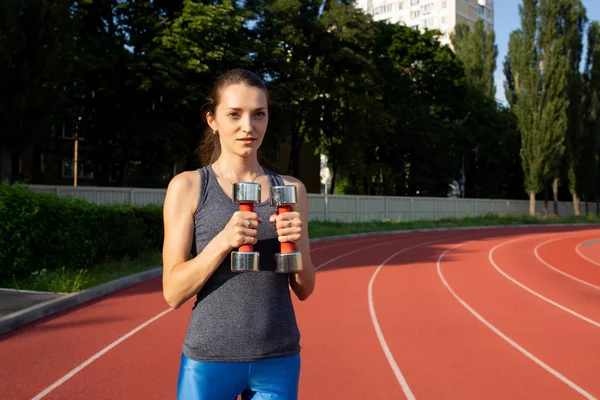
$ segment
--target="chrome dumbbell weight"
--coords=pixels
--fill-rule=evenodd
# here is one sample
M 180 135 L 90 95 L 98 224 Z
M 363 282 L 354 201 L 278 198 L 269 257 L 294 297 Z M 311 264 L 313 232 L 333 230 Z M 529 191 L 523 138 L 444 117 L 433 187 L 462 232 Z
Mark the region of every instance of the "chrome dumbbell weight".
M 301 252 L 295 250 L 294 244 L 289 242 L 282 242 L 280 245 L 280 253 L 275 254 L 276 262 L 276 272 L 281 273 L 286 273 L 302 271 L 303 269 L 302 256 Z M 292 205 L 297 204 L 297 190 L 295 185 L 284 185 L 282 186 L 273 186 L 270 190 L 270 197 L 271 205 L 276 206 L 278 214 L 280 214 L 291 211 Z
M 251 182 L 241 182 L 233 184 L 233 199 L 239 206 L 239 211 L 254 211 L 254 205 L 261 202 L 261 188 L 260 184 Z M 253 244 L 244 244 L 235 251 L 231 252 L 231 271 L 238 272 L 259 271 L 259 253 L 253 251 Z

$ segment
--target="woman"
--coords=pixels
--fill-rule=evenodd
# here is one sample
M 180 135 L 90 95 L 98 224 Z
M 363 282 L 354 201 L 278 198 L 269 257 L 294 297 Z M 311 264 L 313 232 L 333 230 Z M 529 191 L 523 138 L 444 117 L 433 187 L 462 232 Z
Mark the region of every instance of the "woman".
M 315 273 L 311 258 L 307 231 L 308 213 L 306 189 L 300 181 L 291 177 L 277 175 L 259 165 L 257 153 L 266 132 L 269 116 L 269 101 L 265 83 L 252 72 L 236 68 L 219 77 L 210 94 L 204 116 L 208 126 L 201 147 L 204 168 L 182 173 L 173 178 L 168 187 L 164 205 L 163 294 L 170 307 L 177 308 L 196 296 L 182 352 L 177 391 L 177 399 L 234 399 L 241 393 L 243 399 L 297 399 L 300 364 L 300 339 L 289 288 L 301 300 L 307 299 L 314 290 Z M 302 253 L 303 271 L 284 275 L 275 271 L 274 254 L 279 252 L 281 242 L 293 242 Z M 260 272 L 233 273 L 230 268 L 230 252 L 244 244 L 252 244 L 255 251 L 260 253 Z M 232 200 L 233 182 L 258 182 L 261 186 L 262 202 L 255 205 L 253 212 L 239 212 L 239 205 Z M 292 211 L 278 215 L 269 200 L 270 185 L 296 184 L 299 200 Z

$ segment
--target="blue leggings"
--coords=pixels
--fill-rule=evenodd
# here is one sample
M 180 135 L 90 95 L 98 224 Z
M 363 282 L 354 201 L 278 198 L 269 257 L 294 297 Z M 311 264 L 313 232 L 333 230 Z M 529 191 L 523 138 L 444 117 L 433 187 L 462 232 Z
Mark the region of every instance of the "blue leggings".
M 268 359 L 251 362 L 200 362 L 191 360 L 182 353 L 177 390 L 177 400 L 235 400 L 240 393 L 243 400 L 297 400 L 300 369 L 300 355 L 294 356 Z

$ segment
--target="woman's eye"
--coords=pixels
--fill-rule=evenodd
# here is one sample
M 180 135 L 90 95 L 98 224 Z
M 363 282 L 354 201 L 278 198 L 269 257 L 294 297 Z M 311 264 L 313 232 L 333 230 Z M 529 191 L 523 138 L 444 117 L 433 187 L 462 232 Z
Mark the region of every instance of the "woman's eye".
M 239 115 L 239 114 L 235 112 L 231 112 L 233 113 L 228 114 L 229 116 L 234 117 L 238 117 Z
M 264 117 L 265 115 L 265 113 L 263 112 L 259 112 L 255 115 L 259 117 Z

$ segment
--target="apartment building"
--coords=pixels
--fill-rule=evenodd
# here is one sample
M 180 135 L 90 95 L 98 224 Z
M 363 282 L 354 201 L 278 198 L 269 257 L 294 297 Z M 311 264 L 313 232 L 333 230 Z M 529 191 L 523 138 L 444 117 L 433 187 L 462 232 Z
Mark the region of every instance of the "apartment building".
M 493 29 L 494 23 L 494 0 L 358 0 L 356 5 L 372 16 L 376 21 L 387 21 L 391 23 L 399 23 L 422 30 L 427 29 L 436 29 L 442 32 L 441 44 L 450 44 L 449 34 L 458 23 L 467 23 L 472 27 L 478 19 L 483 19 L 486 29 Z

